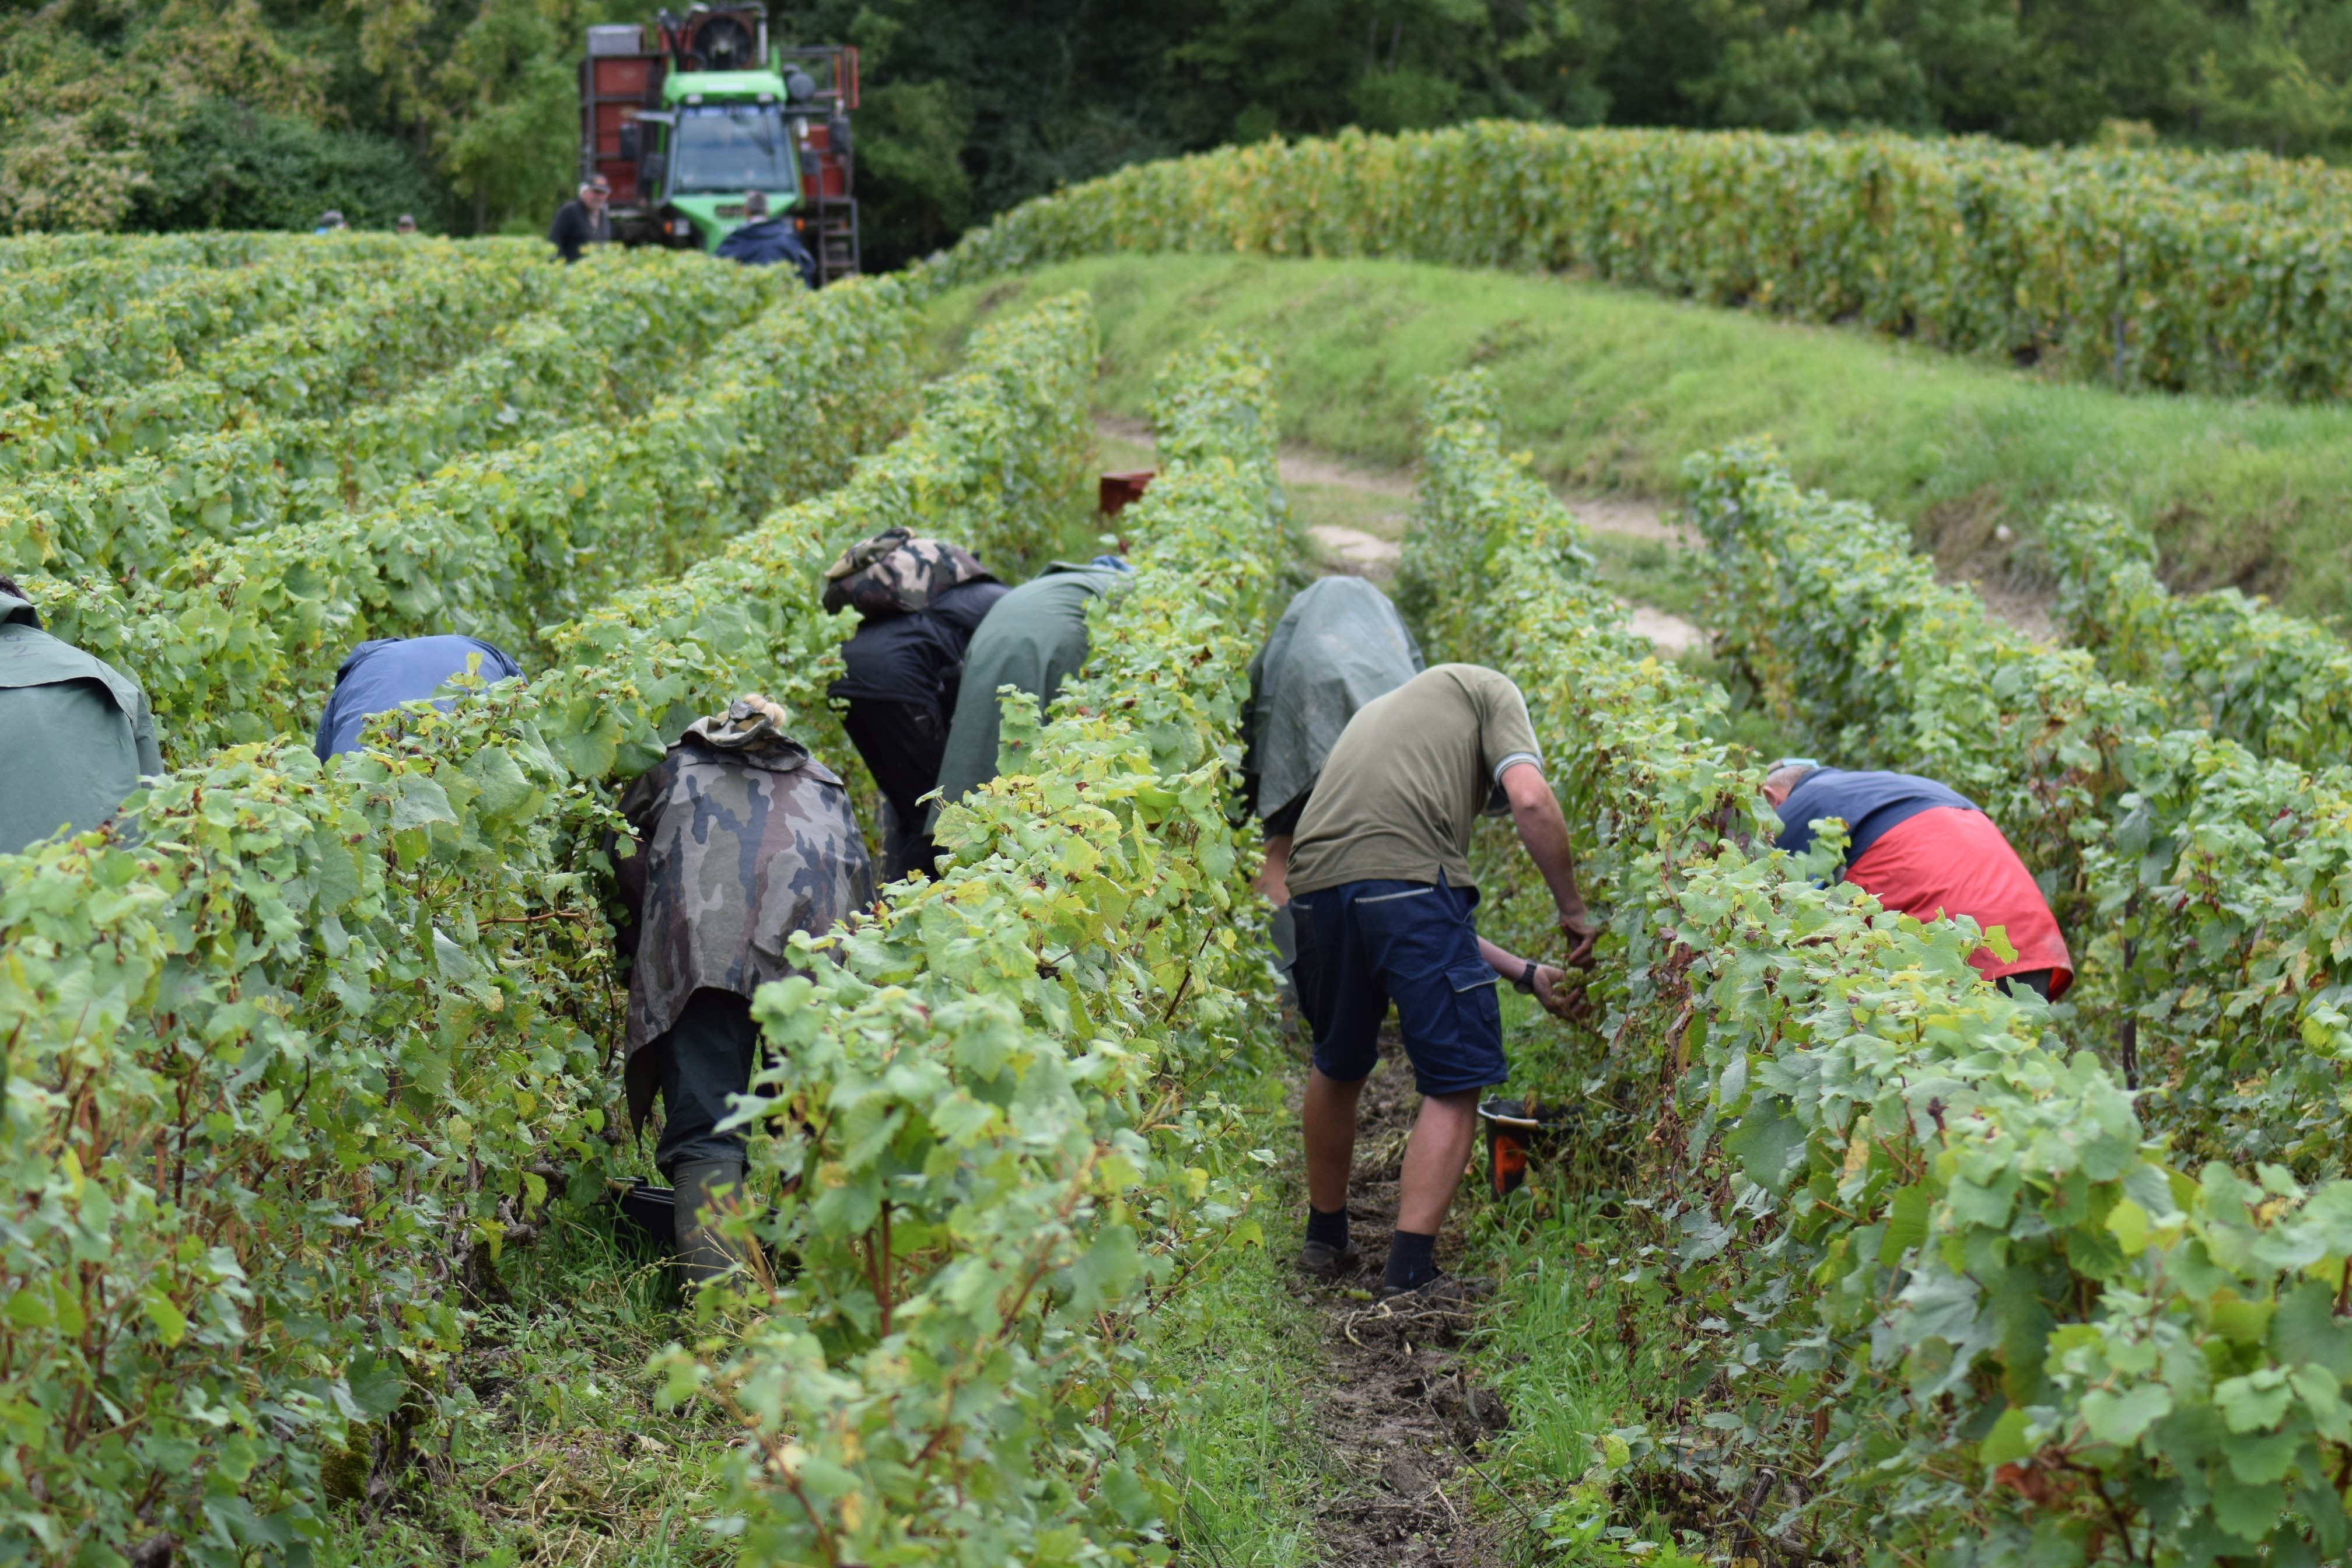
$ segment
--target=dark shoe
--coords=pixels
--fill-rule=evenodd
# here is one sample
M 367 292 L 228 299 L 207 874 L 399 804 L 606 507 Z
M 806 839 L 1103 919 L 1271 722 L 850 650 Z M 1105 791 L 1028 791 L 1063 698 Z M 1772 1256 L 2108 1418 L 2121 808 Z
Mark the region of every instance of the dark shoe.
M 1495 1292 L 1494 1281 L 1481 1277 L 1466 1278 L 1454 1276 L 1441 1270 L 1416 1287 L 1397 1287 L 1383 1283 L 1375 1292 L 1376 1302 L 1396 1302 L 1414 1308 L 1424 1307 L 1447 1310 L 1470 1310 Z
M 1298 1259 L 1298 1267 L 1303 1272 L 1326 1282 L 1334 1282 L 1354 1273 L 1360 1266 L 1362 1255 L 1352 1240 L 1343 1247 L 1336 1247 L 1326 1242 L 1310 1240 L 1303 1244 Z

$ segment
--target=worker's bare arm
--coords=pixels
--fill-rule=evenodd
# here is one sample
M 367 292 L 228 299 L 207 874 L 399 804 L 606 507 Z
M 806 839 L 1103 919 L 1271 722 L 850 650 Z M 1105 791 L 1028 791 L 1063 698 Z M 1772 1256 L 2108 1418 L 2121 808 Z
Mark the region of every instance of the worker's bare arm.
M 1596 929 L 1577 886 L 1569 832 L 1561 809 L 1539 767 L 1531 762 L 1520 762 L 1506 769 L 1501 780 L 1519 837 L 1553 895 L 1561 927 L 1577 940 L 1567 962 L 1577 966 L 1590 966 Z
M 1264 865 L 1254 885 L 1276 909 L 1286 906 L 1289 900 L 1286 885 L 1286 876 L 1293 835 L 1269 835 L 1265 839 Z
M 1559 966 L 1538 963 L 1532 981 L 1538 1002 L 1555 1016 L 1577 1020 L 1584 1016 L 1589 1010 L 1580 978 L 1572 984 L 1567 973 Z M 1527 973 L 1528 961 L 1484 937 L 1477 938 L 1482 959 L 1511 984 L 1517 984 Z

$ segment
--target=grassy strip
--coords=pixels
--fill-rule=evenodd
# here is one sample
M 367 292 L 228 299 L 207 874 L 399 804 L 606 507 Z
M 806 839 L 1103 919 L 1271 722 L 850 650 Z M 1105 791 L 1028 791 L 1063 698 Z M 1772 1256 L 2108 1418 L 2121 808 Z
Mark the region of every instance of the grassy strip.
M 2352 496 L 2352 410 L 2252 404 L 2203 396 L 2134 397 L 1958 359 L 1847 330 L 1791 324 L 1596 284 L 1389 261 L 1289 261 L 1192 256 L 1124 256 L 1048 266 L 1021 278 L 949 291 L 932 308 L 936 330 L 950 337 L 985 310 L 1039 293 L 1084 286 L 1098 301 L 1108 362 L 1098 396 L 1119 414 L 1139 414 L 1151 364 L 1213 331 L 1264 342 L 1283 384 L 1285 436 L 1390 468 L 1412 462 L 1426 380 L 1475 364 L 1486 368 L 1511 415 L 1512 441 L 1532 448 L 1539 473 L 1557 485 L 1664 496 L 1679 490 L 1681 459 L 1692 450 L 1769 433 L 1800 480 L 1868 502 L 1949 559 L 1993 549 L 2000 526 L 2031 537 L 2053 503 L 2095 500 L 2150 521 L 2176 584 L 2259 587 L 2307 615 L 2352 612 L 2352 540 L 2337 523 Z

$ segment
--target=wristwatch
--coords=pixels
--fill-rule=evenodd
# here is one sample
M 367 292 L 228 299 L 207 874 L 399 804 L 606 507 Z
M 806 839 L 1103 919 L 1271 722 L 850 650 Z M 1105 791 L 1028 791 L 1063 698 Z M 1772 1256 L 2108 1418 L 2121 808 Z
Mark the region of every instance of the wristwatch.
M 1535 994 L 1535 981 L 1538 966 L 1537 960 L 1526 960 L 1523 973 L 1513 984 L 1517 990 L 1524 994 Z

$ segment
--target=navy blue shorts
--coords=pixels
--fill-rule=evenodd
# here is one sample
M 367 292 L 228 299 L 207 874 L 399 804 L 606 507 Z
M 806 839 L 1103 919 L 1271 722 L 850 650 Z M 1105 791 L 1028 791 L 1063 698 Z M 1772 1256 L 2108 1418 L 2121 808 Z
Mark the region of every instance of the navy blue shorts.
M 1478 894 L 1445 886 L 1373 879 L 1347 883 L 1292 899 L 1297 954 L 1293 974 L 1303 1009 L 1314 1031 L 1314 1065 L 1328 1078 L 1343 1083 L 1363 1080 L 1377 1062 L 1377 1035 L 1392 1000 L 1397 1006 L 1404 1046 L 1423 1095 L 1444 1095 L 1503 1083 L 1509 1071 L 1502 1048 L 1496 973 L 1481 958 L 1471 916 Z

